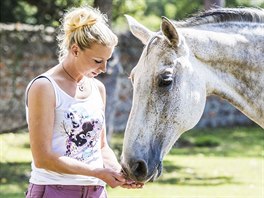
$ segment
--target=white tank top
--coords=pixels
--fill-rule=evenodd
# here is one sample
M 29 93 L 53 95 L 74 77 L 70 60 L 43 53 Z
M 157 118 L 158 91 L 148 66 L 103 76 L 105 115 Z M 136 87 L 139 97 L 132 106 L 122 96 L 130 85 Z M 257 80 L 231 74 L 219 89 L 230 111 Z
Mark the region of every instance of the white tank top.
M 100 146 L 101 146 L 100 140 L 102 129 L 104 125 L 104 105 L 98 88 L 94 79 L 90 79 L 92 86 L 92 91 L 88 98 L 84 99 L 75 99 L 62 90 L 52 78 L 46 74 L 44 74 L 32 80 L 29 84 L 26 91 L 26 99 L 27 97 L 28 90 L 33 82 L 38 78 L 43 77 L 48 79 L 53 86 L 56 98 L 55 118 L 52 142 L 52 151 L 62 156 L 66 156 L 73 158 L 82 162 L 99 168 L 103 168 L 103 163 Z M 74 185 L 99 185 L 104 186 L 105 184 L 103 181 L 97 178 L 93 177 L 79 175 L 63 174 L 43 169 L 36 168 L 33 160 L 31 167 L 32 167 L 31 176 L 29 181 L 34 184 L 45 185 L 49 184 Z M 27 123 L 28 121 L 28 108 L 26 104 L 26 111 Z

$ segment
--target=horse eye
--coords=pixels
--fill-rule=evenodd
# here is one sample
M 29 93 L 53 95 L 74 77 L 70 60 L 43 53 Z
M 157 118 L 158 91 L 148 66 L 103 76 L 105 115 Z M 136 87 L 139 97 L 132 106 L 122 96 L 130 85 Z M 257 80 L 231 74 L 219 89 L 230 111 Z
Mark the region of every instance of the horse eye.
M 161 87 L 166 87 L 172 84 L 173 80 L 173 75 L 170 73 L 166 73 L 168 72 L 161 74 L 159 76 L 158 86 Z

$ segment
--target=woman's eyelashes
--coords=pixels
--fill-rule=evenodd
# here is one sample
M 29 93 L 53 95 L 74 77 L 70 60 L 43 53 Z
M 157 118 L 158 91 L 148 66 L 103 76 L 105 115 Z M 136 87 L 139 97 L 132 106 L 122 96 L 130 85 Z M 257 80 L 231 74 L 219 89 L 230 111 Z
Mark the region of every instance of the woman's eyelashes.
M 94 58 L 95 63 L 100 64 L 104 61 L 102 60 L 95 60 Z

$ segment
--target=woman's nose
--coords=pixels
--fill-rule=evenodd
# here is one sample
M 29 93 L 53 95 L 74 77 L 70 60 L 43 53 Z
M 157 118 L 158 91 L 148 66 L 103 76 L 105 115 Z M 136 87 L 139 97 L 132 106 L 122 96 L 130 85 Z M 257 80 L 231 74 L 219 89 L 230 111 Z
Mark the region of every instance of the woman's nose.
M 100 68 L 100 72 L 105 73 L 106 71 L 107 62 L 105 62 L 105 64 L 104 62 Z

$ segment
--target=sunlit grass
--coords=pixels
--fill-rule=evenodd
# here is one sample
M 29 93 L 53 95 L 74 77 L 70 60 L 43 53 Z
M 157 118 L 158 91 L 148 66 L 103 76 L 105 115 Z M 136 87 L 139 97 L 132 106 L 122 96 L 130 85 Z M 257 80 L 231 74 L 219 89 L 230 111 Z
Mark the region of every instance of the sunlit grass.
M 264 183 L 264 131 L 259 127 L 240 127 L 238 128 L 206 129 L 188 131 L 182 135 L 178 142 L 175 146 L 165 158 L 164 163 L 163 173 L 159 179 L 153 183 L 147 183 L 143 190 L 134 190 L 112 189 L 108 190 L 111 197 L 140 197 L 181 198 L 204 198 L 209 197 L 220 198 L 260 198 L 264 197 L 264 193 L 263 189 Z M 120 152 L 122 136 L 115 134 L 113 147 Z M 196 145 L 199 141 L 199 146 Z
M 185 133 L 171 151 L 165 158 L 163 162 L 163 172 L 160 178 L 153 183 L 147 183 L 143 189 L 129 190 L 118 187 L 114 189 L 107 187 L 109 198 L 203 198 L 264 198 L 264 193 L 263 189 L 264 183 L 264 130 L 258 127 L 250 127 L 248 128 L 234 128 L 197 130 L 193 130 Z M 8 134 L 0 135 L 0 177 L 0 197 L 9 198 L 17 198 L 24 197 L 24 193 L 27 187 L 30 170 L 31 153 L 29 147 L 29 142 L 28 133 Z M 115 134 L 111 141 L 111 146 L 119 157 L 121 152 L 123 136 L 120 134 Z
M 142 198 L 146 197 L 163 198 L 180 198 L 178 197 L 188 198 L 192 197 L 199 198 L 213 197 L 214 198 L 263 198 L 263 168 L 264 160 L 256 158 L 237 158 L 221 157 L 191 156 L 180 156 L 176 157 L 169 154 L 165 159 L 164 164 L 164 170 L 162 175 L 158 180 L 153 183 L 147 183 L 143 189 L 137 190 L 124 190 L 120 188 L 114 189 L 108 189 L 110 197 L 121 197 L 125 198 L 134 197 Z
M 31 161 L 32 157 L 31 156 L 31 152 L 29 148 L 29 140 L 28 133 L 24 132 L 20 133 L 11 133 L 0 135 L 0 161 L 1 163 L 6 162 L 27 162 Z

